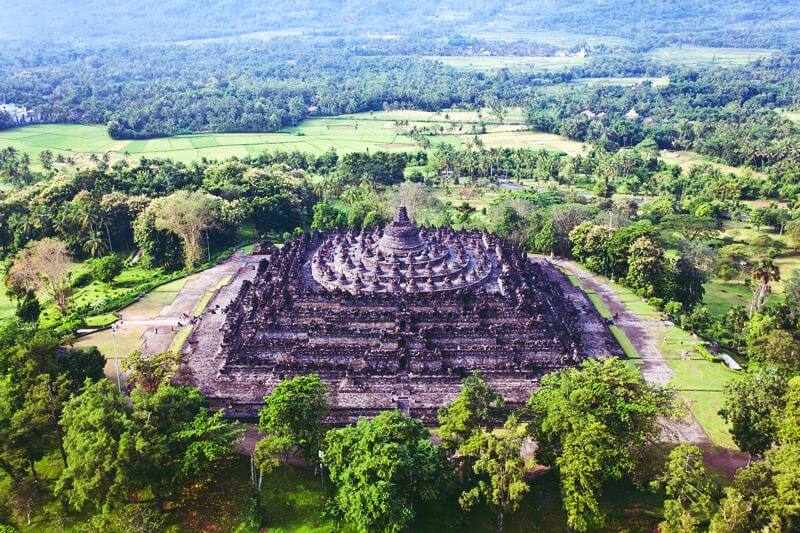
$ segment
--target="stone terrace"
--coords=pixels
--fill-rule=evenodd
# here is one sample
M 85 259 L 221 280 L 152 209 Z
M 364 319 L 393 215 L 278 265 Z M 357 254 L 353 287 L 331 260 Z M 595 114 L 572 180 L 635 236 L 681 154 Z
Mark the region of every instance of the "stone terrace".
M 332 423 L 344 423 L 388 409 L 399 408 L 432 423 L 437 409 L 457 394 L 462 378 L 477 370 L 513 405 L 523 403 L 545 373 L 578 363 L 585 358 L 622 354 L 606 326 L 584 295 L 545 259 L 529 259 L 520 249 L 491 235 L 477 232 L 457 232 L 447 229 L 419 230 L 401 207 L 392 223 L 382 229 L 358 233 L 341 231 L 300 236 L 279 249 L 263 245 L 257 269 L 244 268 L 230 285 L 221 290 L 194 330 L 185 347 L 181 381 L 199 386 L 216 407 L 224 408 L 230 417 L 255 418 L 264 396 L 283 378 L 314 372 L 329 384 Z

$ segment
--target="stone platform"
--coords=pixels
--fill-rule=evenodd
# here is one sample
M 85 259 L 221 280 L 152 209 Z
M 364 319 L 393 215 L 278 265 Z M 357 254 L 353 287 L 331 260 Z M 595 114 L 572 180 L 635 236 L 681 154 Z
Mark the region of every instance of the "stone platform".
M 280 248 L 261 246 L 258 266 L 247 265 L 212 301 L 185 345 L 180 381 L 200 387 L 215 407 L 223 408 L 229 416 L 246 419 L 256 417 L 264 396 L 285 377 L 315 372 L 329 385 L 332 423 L 344 423 L 388 409 L 398 408 L 432 423 L 437 409 L 457 395 L 462 378 L 477 370 L 514 406 L 524 402 L 544 374 L 588 358 L 623 354 L 592 304 L 548 260 L 528 257 L 517 247 L 485 233 L 418 229 L 402 208 L 385 228 L 359 233 L 341 231 L 300 236 Z

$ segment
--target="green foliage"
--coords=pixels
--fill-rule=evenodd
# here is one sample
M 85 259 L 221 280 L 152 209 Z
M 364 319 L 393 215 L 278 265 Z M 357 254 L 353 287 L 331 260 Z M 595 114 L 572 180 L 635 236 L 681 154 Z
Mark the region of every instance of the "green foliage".
M 124 262 L 120 256 L 112 254 L 96 259 L 91 262 L 91 269 L 92 277 L 97 280 L 106 283 L 110 282 L 124 270 Z
M 411 527 L 421 508 L 426 505 L 432 505 L 446 493 L 451 475 L 443 451 L 431 442 L 430 434 L 419 421 L 410 418 L 397 411 L 385 411 L 371 419 L 361 419 L 356 425 L 330 431 L 326 434 L 323 462 L 336 489 L 334 500 L 343 517 L 360 531 L 401 532 Z
M 787 377 L 785 373 L 773 368 L 761 368 L 743 372 L 725 387 L 723 407 L 719 413 L 731 426 L 731 433 L 734 441 L 741 450 L 760 457 L 771 447 L 777 437 L 776 417 L 784 409 L 784 396 L 787 386 Z
M 624 283 L 642 297 L 647 298 L 655 296 L 659 292 L 659 285 L 663 285 L 664 269 L 664 252 L 651 240 L 643 236 L 632 243 L 629 249 L 628 271 Z
M 87 382 L 81 394 L 73 398 L 65 405 L 61 421 L 64 432 L 64 446 L 68 462 L 55 487 L 55 494 L 61 497 L 74 509 L 109 510 L 118 506 L 125 500 L 132 484 L 127 468 L 133 444 L 127 434 L 131 423 L 130 408 L 126 400 L 109 380 L 101 380 L 95 383 Z
M 787 384 L 787 389 L 784 398 L 785 404 L 783 413 L 779 421 L 779 427 L 778 436 L 781 444 L 800 444 L 800 376 L 796 376 L 789 380 Z
M 715 502 L 718 489 L 704 465 L 702 452 L 697 446 L 689 444 L 680 444 L 671 451 L 668 457 L 664 472 L 654 483 L 655 487 L 665 492 L 664 513 L 665 520 L 659 527 L 666 533 L 687 533 L 691 531 L 705 531 L 715 509 Z
M 791 333 L 783 329 L 772 329 L 766 333 L 751 340 L 747 352 L 752 362 L 773 366 L 791 372 L 800 371 L 800 341 Z
M 524 410 L 525 416 L 531 419 L 530 427 L 533 438 L 538 442 L 537 458 L 542 464 L 557 466 L 561 480 L 562 492 L 570 526 L 581 531 L 602 525 L 604 518 L 598 499 L 603 483 L 608 480 L 617 480 L 634 477 L 642 463 L 644 451 L 657 440 L 660 433 L 657 417 L 670 415 L 674 408 L 672 395 L 669 391 L 646 384 L 635 366 L 614 358 L 603 360 L 587 360 L 578 368 L 554 372 L 544 377 L 538 390 L 533 393 Z
M 15 313 L 18 318 L 24 321 L 35 323 L 38 319 L 41 312 L 41 304 L 33 291 L 26 291 L 24 295 L 18 300 L 17 307 Z
M 328 412 L 327 387 L 317 375 L 306 375 L 284 380 L 277 385 L 269 395 L 265 396 L 264 405 L 259 414 L 259 430 L 266 435 L 265 440 L 272 442 L 263 449 L 281 450 L 298 449 L 307 461 L 312 462 L 316 460 L 323 435 L 323 421 Z
M 65 406 L 61 420 L 67 463 L 55 487 L 56 494 L 64 498 L 73 509 L 107 512 L 125 505 L 134 492 L 148 490 L 160 506 L 167 498 L 177 498 L 187 482 L 203 482 L 218 464 L 233 454 L 233 444 L 242 432 L 236 424 L 224 420 L 220 412 L 212 413 L 208 410 L 206 400 L 196 389 L 165 385 L 150 393 L 136 388 L 130 402 L 106 379 L 95 383 L 87 382 L 81 394 L 72 398 Z
M 462 507 L 467 510 L 473 508 L 478 502 L 483 501 L 496 509 L 498 520 L 498 530 L 502 530 L 504 515 L 516 511 L 530 488 L 526 480 L 526 464 L 521 456 L 522 446 L 527 436 L 527 428 L 512 418 L 505 423 L 502 429 L 493 431 L 482 428 L 472 434 L 459 449 L 459 454 L 473 459 L 472 469 L 477 478 L 476 484 L 461 494 L 459 501 Z
M 130 475 L 135 482 L 150 489 L 158 502 L 176 497 L 188 482 L 203 482 L 221 461 L 230 457 L 234 451 L 233 445 L 243 431 L 237 424 L 225 420 L 221 411 L 210 413 L 205 397 L 195 388 L 164 385 L 150 393 L 138 388 L 131 396 L 132 402 L 131 426 L 126 436 L 135 447 L 135 454 L 129 467 Z
M 139 351 L 134 351 L 126 356 L 122 362 L 122 367 L 127 374 L 127 380 L 133 387 L 137 387 L 149 392 L 155 391 L 162 385 L 168 384 L 176 373 L 180 364 L 181 357 L 179 353 L 167 351 L 151 355 L 145 355 Z
M 139 215 L 134 224 L 134 235 L 135 241 L 145 255 L 150 265 L 156 267 L 161 267 L 168 271 L 179 270 L 182 266 L 183 247 L 180 238 L 175 234 L 156 228 L 155 219 L 155 213 L 151 211 L 145 211 Z
M 463 382 L 459 394 L 450 404 L 439 409 L 438 416 L 439 427 L 437 433 L 442 442 L 442 446 L 451 452 L 459 448 L 475 431 L 488 429 L 500 414 L 504 404 L 503 397 L 491 388 L 477 372 L 466 378 Z

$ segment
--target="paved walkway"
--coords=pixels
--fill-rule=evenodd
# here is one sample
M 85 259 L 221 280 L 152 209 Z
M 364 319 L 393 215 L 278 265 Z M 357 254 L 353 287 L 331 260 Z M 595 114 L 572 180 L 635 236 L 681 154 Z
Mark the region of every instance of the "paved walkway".
M 146 330 L 142 336 L 142 352 L 148 354 L 160 353 L 169 349 L 177 333 L 183 328 L 191 325 L 195 313 L 195 309 L 207 293 L 211 293 L 219 288 L 220 284 L 227 284 L 243 266 L 257 262 L 254 258 L 238 251 L 224 262 L 206 270 L 189 276 L 171 304 L 167 305 L 154 317 L 145 321 Z M 206 303 L 211 302 L 210 297 Z
M 668 327 L 673 327 L 670 323 L 659 318 L 643 316 L 631 312 L 618 297 L 614 289 L 599 277 L 586 270 L 574 262 L 565 260 L 552 260 L 556 265 L 577 278 L 584 289 L 592 291 L 600 296 L 613 315 L 613 323 L 621 328 L 636 349 L 640 357 L 641 372 L 647 382 L 665 387 L 674 374 L 666 362 L 659 346 Z M 710 446 L 711 441 L 700 425 L 690 413 L 683 421 L 663 421 L 665 439 L 671 441 L 688 442 Z
M 112 380 L 118 380 L 119 361 L 132 351 L 141 350 L 145 353 L 158 353 L 169 349 L 176 334 L 184 327 L 188 327 L 195 308 L 208 292 L 219 286 L 222 281 L 231 279 L 243 266 L 252 264 L 258 260 L 240 252 L 237 252 L 227 260 L 211 268 L 157 288 L 146 295 L 142 299 L 118 312 L 119 319 L 112 328 L 81 337 L 74 345 L 81 347 L 97 346 L 107 359 L 105 373 Z

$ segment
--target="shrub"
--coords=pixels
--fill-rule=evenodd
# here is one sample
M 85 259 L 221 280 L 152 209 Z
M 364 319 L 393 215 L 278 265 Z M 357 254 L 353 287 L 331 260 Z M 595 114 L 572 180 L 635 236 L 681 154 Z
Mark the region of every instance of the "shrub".
M 90 284 L 94 280 L 92 272 L 88 271 L 82 271 L 77 274 L 72 278 L 71 285 L 74 288 L 79 288 L 84 287 Z
M 124 262 L 119 256 L 111 254 L 92 261 L 91 269 L 94 279 L 106 283 L 110 282 L 121 273 L 124 267 Z

